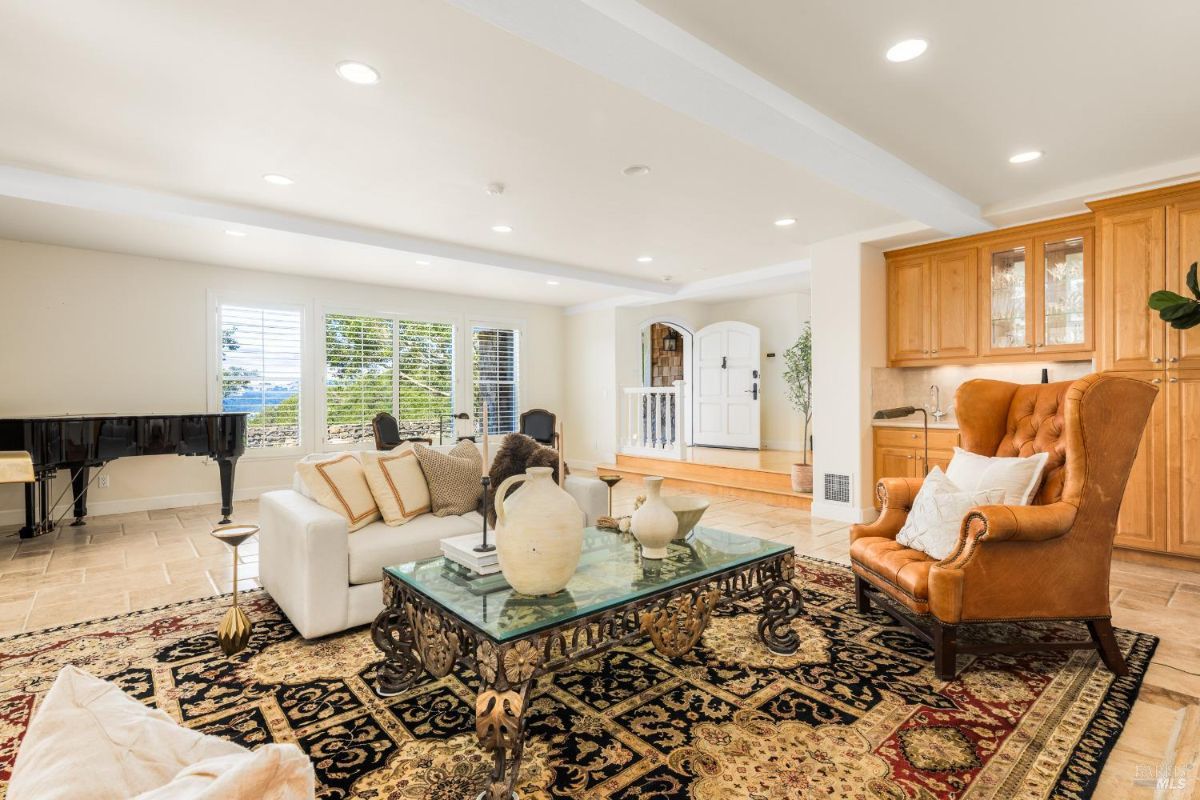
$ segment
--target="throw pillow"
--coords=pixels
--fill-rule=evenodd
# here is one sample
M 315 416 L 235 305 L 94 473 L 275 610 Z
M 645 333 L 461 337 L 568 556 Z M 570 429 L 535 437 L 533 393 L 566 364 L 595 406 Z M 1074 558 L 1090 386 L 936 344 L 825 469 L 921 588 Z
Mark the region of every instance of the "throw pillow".
M 414 451 L 427 483 L 433 514 L 438 517 L 464 514 L 478 509 L 482 490 L 482 457 L 476 445 L 470 441 L 462 441 L 447 453 L 442 453 L 420 444 L 414 445 Z
M 297 463 L 297 470 L 315 500 L 323 506 L 343 516 L 348 521 L 349 531 L 353 532 L 380 518 L 380 512 L 365 476 L 362 465 L 354 455 L 348 453 L 325 461 Z
M 558 450 L 545 446 L 528 436 L 520 433 L 513 433 L 506 436 L 495 454 L 490 471 L 490 485 L 494 491 L 510 476 L 523 474 L 531 467 L 548 467 L 552 469 L 554 482 L 558 483 Z M 496 519 L 495 506 L 492 502 L 487 510 L 490 524 L 494 526 Z M 521 484 L 510 490 L 510 494 L 520 490 Z M 570 473 L 564 462 L 564 472 Z
M 1004 490 L 1004 498 L 1001 502 L 1007 505 L 1028 505 L 1039 490 L 1049 454 L 1044 452 L 1027 457 L 989 457 L 969 452 L 957 447 L 945 475 L 963 490 L 984 490 L 998 488 Z
M 922 552 L 940 561 L 950 555 L 956 546 L 964 517 L 973 507 L 999 503 L 1004 497 L 1004 489 L 976 490 L 964 491 L 954 484 L 936 465 L 925 478 L 904 524 L 896 538 L 897 543 Z
M 378 452 L 367 452 L 363 454 L 363 470 L 368 484 L 385 522 L 388 526 L 399 526 L 431 510 L 430 494 L 426 480 L 413 448 L 409 443 L 390 451 Z

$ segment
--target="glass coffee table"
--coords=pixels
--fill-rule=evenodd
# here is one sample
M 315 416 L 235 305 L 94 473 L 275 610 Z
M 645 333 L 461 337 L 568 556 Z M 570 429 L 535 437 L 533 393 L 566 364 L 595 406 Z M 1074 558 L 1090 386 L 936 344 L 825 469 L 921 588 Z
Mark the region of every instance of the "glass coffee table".
M 522 595 L 509 588 L 502 575 L 478 576 L 441 557 L 384 568 L 384 608 L 372 625 L 373 641 L 386 657 L 376 676 L 376 692 L 386 697 L 409 689 L 425 671 L 437 679 L 448 675 L 457 663 L 470 667 L 481 677 L 476 703 L 476 735 L 481 745 L 494 756 L 491 785 L 478 796 L 487 800 L 510 800 L 522 757 L 525 733 L 524 715 L 535 679 L 618 646 L 648 638 L 662 655 L 672 658 L 685 654 L 700 638 L 715 608 L 750 598 L 762 598 L 763 606 L 757 628 L 762 643 L 773 652 L 787 654 L 796 651 L 800 641 L 790 624 L 802 611 L 800 590 L 792 582 L 795 570 L 793 546 L 698 526 L 685 540 L 671 543 L 666 559 L 644 560 L 632 535 L 593 528 L 584 531 L 583 553 L 577 570 L 565 589 L 547 598 Z

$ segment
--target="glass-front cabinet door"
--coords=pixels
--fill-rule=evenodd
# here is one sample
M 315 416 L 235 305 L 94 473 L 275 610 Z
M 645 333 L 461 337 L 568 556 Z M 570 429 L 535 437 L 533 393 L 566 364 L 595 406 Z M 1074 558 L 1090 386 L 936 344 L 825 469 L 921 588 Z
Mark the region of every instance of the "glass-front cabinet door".
M 1092 325 L 1090 317 L 1092 282 L 1092 235 L 1090 230 L 1080 230 L 1040 237 L 1036 240 L 1035 301 L 1035 351 L 1050 353 L 1092 350 Z
M 1033 291 L 1030 258 L 1033 249 L 1031 241 L 1010 241 L 985 248 L 983 268 L 985 279 L 982 283 L 982 339 L 984 354 L 1012 353 L 1027 353 L 1033 349 Z

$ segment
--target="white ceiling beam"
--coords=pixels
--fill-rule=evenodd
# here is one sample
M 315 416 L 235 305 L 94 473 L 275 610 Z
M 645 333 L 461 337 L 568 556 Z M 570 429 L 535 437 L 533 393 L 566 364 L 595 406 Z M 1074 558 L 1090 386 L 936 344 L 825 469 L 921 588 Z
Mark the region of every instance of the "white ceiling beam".
M 183 196 L 71 177 L 0 164 L 0 196 L 153 219 L 232 225 L 263 229 L 371 246 L 406 253 L 449 259 L 644 293 L 662 298 L 671 296 L 677 289 L 660 282 L 448 242 L 335 222 L 313 217 L 233 204 L 200 200 Z
M 994 227 L 981 216 L 979 207 L 668 21 L 633 0 L 446 0 L 453 5 L 478 16 L 500 28 L 606 78 L 713 127 L 742 142 L 820 176 L 839 187 L 953 236 L 977 233 Z

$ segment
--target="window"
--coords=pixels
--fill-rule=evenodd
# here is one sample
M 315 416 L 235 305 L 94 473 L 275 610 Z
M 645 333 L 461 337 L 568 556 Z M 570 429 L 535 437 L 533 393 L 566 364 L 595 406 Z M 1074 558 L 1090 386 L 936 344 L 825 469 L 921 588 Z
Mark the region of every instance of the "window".
M 477 433 L 482 431 L 482 412 L 485 401 L 488 409 L 488 434 L 504 434 L 517 430 L 519 409 L 519 331 L 510 328 L 476 325 L 472 327 L 473 353 L 474 418 Z
M 218 305 L 221 410 L 227 412 L 247 412 L 247 448 L 299 447 L 301 440 L 300 425 L 303 313 L 301 309 L 261 308 L 222 303 Z
M 329 314 L 325 318 L 325 440 L 331 444 L 352 444 L 373 442 L 372 420 L 378 412 L 388 412 L 397 419 L 402 437 L 425 437 L 439 443 L 443 437 L 452 435 L 450 416 L 453 410 L 453 324 L 413 321 L 384 316 Z

